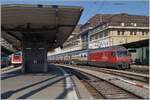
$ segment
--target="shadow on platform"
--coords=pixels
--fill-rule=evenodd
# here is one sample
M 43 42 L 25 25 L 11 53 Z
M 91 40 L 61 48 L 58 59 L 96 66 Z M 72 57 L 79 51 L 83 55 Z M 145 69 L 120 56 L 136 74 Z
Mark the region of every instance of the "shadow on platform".
M 21 91 L 34 86 L 37 85 L 41 84 L 45 82 L 55 78 L 59 76 L 60 75 L 56 75 L 52 77 L 42 81 L 29 85 L 22 88 L 16 90 L 12 90 L 2 93 L 1 96 L 2 99 L 6 99 L 13 95 L 13 94 Z M 49 84 L 48 84 L 45 86 L 39 88 L 30 92 L 19 97 L 18 99 L 24 99 L 36 93 L 37 92 L 38 92 L 43 89 L 63 79 L 65 78 L 63 78 L 61 79 L 60 79 Z
M 63 80 L 64 80 L 64 85 L 65 83 L 64 87 L 63 92 L 56 97 L 56 99 L 61 99 L 65 98 L 68 92 L 72 90 L 72 88 L 66 89 L 66 82 L 65 78 L 67 78 L 64 76 L 54 81 L 51 82 L 49 81 L 63 75 L 63 73 L 55 67 L 54 66 L 50 66 L 52 67 L 49 67 L 49 71 L 48 72 L 50 73 L 46 74 L 48 73 L 39 73 L 33 74 L 35 73 L 31 74 L 32 73 L 28 74 L 25 74 L 21 73 L 21 69 L 16 70 L 8 73 L 6 73 L 11 75 L 9 76 L 3 77 L 2 80 L 10 78 L 19 76 L 24 75 L 31 75 L 31 77 L 34 76 L 44 76 L 49 74 L 53 75 L 52 77 L 41 81 L 37 82 L 33 84 L 28 85 L 19 89 L 13 90 L 12 90 L 5 92 L 1 93 L 1 98 L 3 99 L 7 99 L 11 97 L 13 95 L 19 92 L 24 91 L 24 90 L 40 84 L 42 84 L 46 82 L 47 82 L 47 84 L 43 86 L 39 87 L 36 89 L 31 90 L 30 92 L 26 93 L 21 96 L 17 97 L 17 99 L 24 99 L 28 98 L 33 95 L 41 91 L 42 90 L 46 89 L 48 87 L 52 86 L 52 85 L 57 83 Z M 68 77 L 70 76 L 66 76 Z

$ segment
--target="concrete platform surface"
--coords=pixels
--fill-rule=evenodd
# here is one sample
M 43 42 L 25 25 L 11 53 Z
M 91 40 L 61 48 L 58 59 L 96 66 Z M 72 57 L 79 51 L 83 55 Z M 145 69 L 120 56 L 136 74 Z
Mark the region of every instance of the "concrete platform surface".
M 49 72 L 47 73 L 36 73 L 22 74 L 20 69 L 13 70 L 6 73 L 1 74 L 1 98 L 4 99 L 78 99 L 78 96 L 75 88 L 71 79 L 69 74 L 67 73 L 62 69 L 55 66 L 50 66 L 49 68 Z M 91 97 L 86 95 L 87 96 L 82 96 L 82 98 L 87 97 Z M 78 87 L 80 87 L 79 85 Z

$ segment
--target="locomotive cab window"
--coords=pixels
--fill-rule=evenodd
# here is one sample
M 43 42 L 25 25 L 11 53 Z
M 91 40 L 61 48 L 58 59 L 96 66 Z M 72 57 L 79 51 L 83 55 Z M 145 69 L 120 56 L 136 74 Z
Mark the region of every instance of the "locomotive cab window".
M 124 56 L 128 56 L 128 55 L 127 51 L 117 51 L 117 56 L 120 57 Z

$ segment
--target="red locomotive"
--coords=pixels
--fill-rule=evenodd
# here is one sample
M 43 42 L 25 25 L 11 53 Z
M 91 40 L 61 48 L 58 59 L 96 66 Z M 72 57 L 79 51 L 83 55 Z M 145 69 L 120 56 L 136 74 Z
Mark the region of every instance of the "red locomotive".
M 11 55 L 11 64 L 16 65 L 21 65 L 22 63 L 22 52 L 20 50 L 19 52 L 15 52 L 15 53 Z
M 49 61 L 49 62 L 53 62 L 53 63 L 57 62 L 59 63 L 64 62 L 62 63 L 69 64 L 83 64 L 96 66 L 101 67 L 106 67 L 120 69 L 125 69 L 130 68 L 131 60 L 131 56 L 130 58 L 128 50 L 125 47 L 119 46 L 114 46 L 110 47 L 97 49 L 85 50 L 81 50 L 59 54 L 51 56 L 48 57 Z M 60 60 L 61 62 L 59 62 Z M 67 58 L 69 59 L 66 59 Z
M 102 49 L 91 51 L 89 52 L 88 57 L 88 64 L 91 65 L 109 67 L 120 69 L 123 69 L 130 68 L 131 58 L 129 55 L 129 54 L 126 48 L 125 48 L 121 46 L 113 46 L 115 47 L 110 47 Z

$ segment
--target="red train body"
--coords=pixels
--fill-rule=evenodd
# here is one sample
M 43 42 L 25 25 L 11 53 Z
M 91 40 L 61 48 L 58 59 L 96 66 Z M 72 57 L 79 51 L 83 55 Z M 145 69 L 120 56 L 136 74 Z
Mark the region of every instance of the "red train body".
M 17 52 L 11 55 L 11 64 L 16 65 L 21 65 L 22 63 L 22 52 Z
M 116 47 L 118 48 L 112 47 L 114 48 L 108 48 L 100 50 L 94 51 L 89 52 L 88 57 L 88 64 L 98 66 L 104 66 L 111 67 L 119 69 L 123 69 L 128 68 L 130 67 L 131 59 L 131 57 L 130 57 L 128 52 L 127 49 L 126 49 L 123 47 Z

